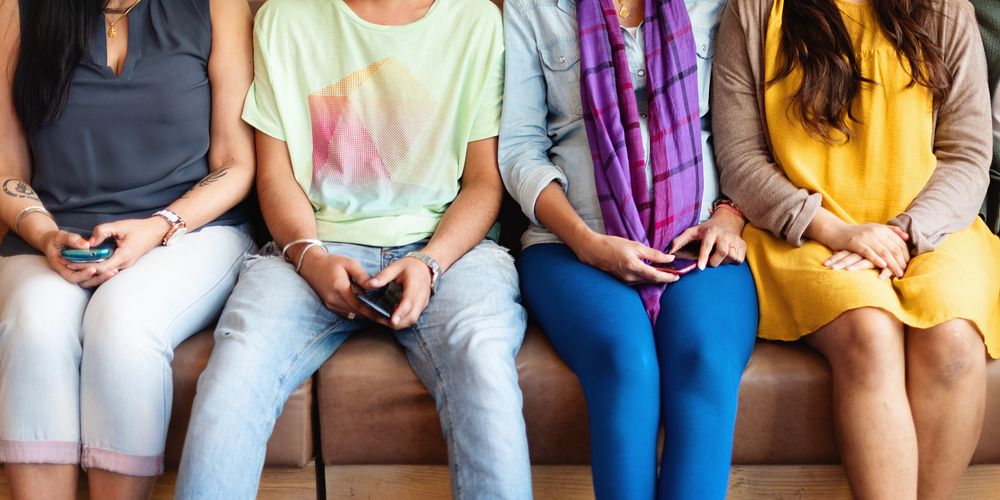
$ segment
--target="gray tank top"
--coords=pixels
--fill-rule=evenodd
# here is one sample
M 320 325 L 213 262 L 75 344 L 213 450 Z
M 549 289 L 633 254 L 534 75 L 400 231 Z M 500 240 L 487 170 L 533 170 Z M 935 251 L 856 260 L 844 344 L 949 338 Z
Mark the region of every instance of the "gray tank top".
M 117 220 L 147 217 L 170 204 L 210 172 L 207 159 L 210 141 L 211 94 L 208 70 L 212 31 L 209 0 L 142 0 L 129 15 L 128 51 L 123 70 L 117 77 L 107 65 L 107 44 L 104 23 L 100 23 L 89 53 L 84 55 L 75 72 L 65 112 L 59 120 L 46 125 L 28 139 L 33 159 L 31 184 L 60 227 L 87 237 L 96 225 Z M 0 248 L 0 256 L 39 253 L 14 234 L 9 234 Z M 246 218 L 242 207 L 234 208 L 209 225 L 242 224 Z

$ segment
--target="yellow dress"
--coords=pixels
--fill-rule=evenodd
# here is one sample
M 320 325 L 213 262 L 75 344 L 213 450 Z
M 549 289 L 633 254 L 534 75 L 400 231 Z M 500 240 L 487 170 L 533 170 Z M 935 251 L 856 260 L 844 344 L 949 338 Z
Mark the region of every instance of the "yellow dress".
M 789 97 L 799 86 L 801 71 L 765 89 L 766 120 L 772 140 L 774 158 L 794 185 L 822 195 L 822 206 L 849 223 L 885 223 L 905 210 L 928 181 L 935 167 L 933 99 L 929 90 L 919 85 L 907 88 L 910 78 L 868 6 L 837 0 L 858 56 L 862 73 L 877 85 L 864 85 L 853 106 L 855 137 L 849 142 L 832 145 L 811 137 L 789 109 Z M 1000 242 L 978 217 L 971 227 L 948 236 L 935 251 L 912 258 L 902 279 L 879 280 L 877 271 L 836 271 L 822 265 L 833 252 L 817 242 L 809 241 L 797 249 L 767 232 L 748 225 L 743 235 L 748 244 L 748 260 L 757 284 L 761 312 L 759 336 L 766 339 L 794 340 L 815 331 L 849 310 L 865 307 L 881 308 L 912 327 L 927 328 L 958 317 L 972 321 L 982 334 L 991 357 L 1000 357 Z M 778 68 L 783 0 L 775 0 L 770 16 L 766 41 L 765 73 L 770 81 Z

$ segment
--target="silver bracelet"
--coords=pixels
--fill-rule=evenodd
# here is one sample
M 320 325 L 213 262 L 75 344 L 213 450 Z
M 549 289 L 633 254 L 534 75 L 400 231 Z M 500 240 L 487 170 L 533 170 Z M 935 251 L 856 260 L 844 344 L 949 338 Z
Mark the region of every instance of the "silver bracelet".
M 310 243 L 308 244 L 323 245 L 322 241 L 315 239 L 306 238 L 302 239 L 295 240 L 287 244 L 282 248 L 281 253 L 284 260 L 291 262 L 288 258 L 287 251 L 294 246 L 301 244 Z
M 22 209 L 16 216 L 13 228 L 14 233 L 20 235 L 20 225 L 27 216 L 37 212 L 45 215 L 54 221 L 55 221 L 54 217 L 48 210 L 41 206 L 29 206 Z
M 309 242 L 306 246 L 301 253 L 297 263 L 295 267 L 295 272 L 299 273 L 305 257 L 309 250 L 316 247 L 324 248 L 322 243 L 316 242 Z

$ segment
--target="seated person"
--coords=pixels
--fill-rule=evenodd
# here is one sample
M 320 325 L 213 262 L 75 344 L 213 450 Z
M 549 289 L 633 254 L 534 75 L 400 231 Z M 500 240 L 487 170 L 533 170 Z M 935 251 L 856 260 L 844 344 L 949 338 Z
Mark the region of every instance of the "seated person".
M 732 0 L 719 28 L 712 108 L 727 119 L 713 121 L 723 189 L 746 211 L 750 224 L 744 232 L 761 310 L 759 336 L 773 340 L 802 340 L 826 357 L 832 370 L 834 419 L 840 452 L 855 499 L 951 498 L 977 446 L 984 418 L 986 357 L 1000 357 L 1000 242 L 977 215 L 988 185 L 991 144 L 990 100 L 982 45 L 971 6 L 964 0 L 914 0 L 905 12 L 897 1 L 818 0 L 808 3 L 791 0 Z
M 251 15 L 245 0 L 74 0 L 70 2 L 0 0 L 0 56 L 6 88 L 0 94 L 0 222 L 9 229 L 0 251 L 0 453 L 13 498 L 74 499 L 80 466 L 87 470 L 90 498 L 148 498 L 163 467 L 164 446 L 171 409 L 173 348 L 215 321 L 233 287 L 244 258 L 253 248 L 239 204 L 251 188 L 254 174 L 253 130 L 239 118 L 252 78 Z M 62 251 L 85 255 L 94 250 L 103 261 L 69 262 Z
M 243 115 L 257 130 L 260 204 L 274 241 L 248 261 L 217 328 L 215 349 L 200 382 L 180 469 L 178 498 L 252 498 L 257 488 L 268 437 L 288 395 L 322 365 L 351 334 L 379 325 L 389 328 L 406 351 L 412 367 L 436 401 L 449 455 L 454 498 L 531 498 L 529 459 L 515 361 L 527 325 L 513 261 L 504 248 L 484 238 L 499 213 L 503 190 L 496 157 L 503 83 L 503 38 L 500 11 L 487 0 L 270 0 L 259 10 L 255 30 L 255 78 Z M 385 318 L 354 294 L 364 293 L 390 314 Z
M 610 9 L 611 0 L 507 0 L 504 5 L 507 43 L 506 92 L 510 98 L 503 114 L 500 155 L 505 183 L 532 223 L 522 240 L 525 247 L 518 262 L 526 306 L 539 321 L 557 351 L 578 376 L 587 400 L 594 488 L 597 499 L 721 499 L 726 496 L 740 379 L 754 344 L 757 322 L 756 294 L 740 236 L 745 223 L 740 211 L 720 197 L 712 148 L 708 90 L 711 77 L 712 38 L 725 4 L 716 0 L 623 0 Z M 674 262 L 666 253 L 690 245 L 700 268 L 681 275 L 663 269 Z M 665 434 L 658 479 L 657 439 L 662 421 Z

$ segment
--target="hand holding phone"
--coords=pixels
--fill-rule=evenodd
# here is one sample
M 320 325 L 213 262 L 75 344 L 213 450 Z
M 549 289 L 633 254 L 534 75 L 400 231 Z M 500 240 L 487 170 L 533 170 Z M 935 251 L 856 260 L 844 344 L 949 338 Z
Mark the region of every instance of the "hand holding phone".
M 368 297 L 366 293 L 360 292 L 361 293 L 356 292 L 355 297 L 364 304 L 386 319 L 391 319 L 391 313 L 374 300 Z
M 116 248 L 114 240 L 99 245 L 88 249 L 81 249 L 65 248 L 61 250 L 61 256 L 70 262 L 77 263 L 96 263 L 105 261 L 112 256 Z
M 678 275 L 684 275 L 696 269 L 698 261 L 698 254 L 701 242 L 700 240 L 695 240 L 672 254 L 676 257 L 672 262 L 662 264 L 658 263 L 653 266 L 665 272 Z

